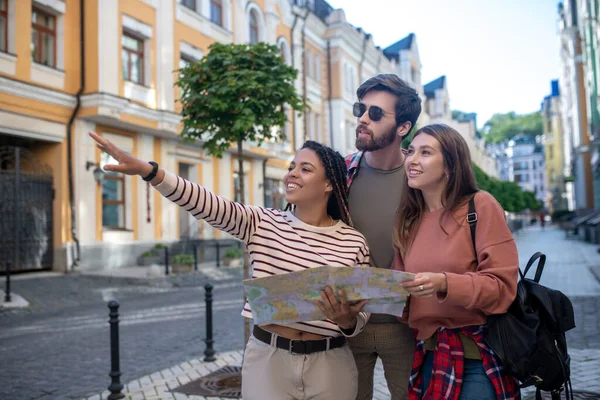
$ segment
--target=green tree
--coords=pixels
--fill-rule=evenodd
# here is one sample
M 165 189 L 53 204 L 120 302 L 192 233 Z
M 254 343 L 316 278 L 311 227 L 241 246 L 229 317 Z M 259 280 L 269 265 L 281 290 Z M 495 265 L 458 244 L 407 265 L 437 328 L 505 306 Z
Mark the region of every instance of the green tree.
M 406 149 L 408 149 L 408 147 L 410 144 L 413 138 L 415 133 L 419 128 L 418 124 L 414 123 L 416 124 L 411 128 L 410 132 L 406 135 L 401 144 L 401 148 Z
M 264 43 L 252 44 L 228 44 L 214 43 L 209 48 L 209 53 L 198 62 L 192 63 L 179 70 L 180 77 L 176 85 L 180 88 L 182 109 L 183 129 L 181 135 L 187 141 L 199 140 L 208 154 L 221 158 L 224 153 L 237 144 L 237 153 L 241 198 L 241 203 L 245 202 L 243 155 L 243 143 L 247 141 L 255 142 L 259 147 L 264 141 L 275 139 L 282 140 L 285 136 L 282 130 L 287 121 L 287 113 L 289 108 L 299 112 L 306 108 L 306 103 L 296 92 L 294 84 L 298 73 L 293 67 L 286 65 L 277 46 Z M 246 251 L 244 254 L 244 279 L 249 279 L 249 265 Z M 245 345 L 249 336 L 249 321 L 245 319 Z
M 489 176 L 475 164 L 473 164 L 476 179 L 479 189 L 489 192 L 501 205 L 507 212 L 519 212 L 526 209 L 530 209 L 535 211 L 541 209 L 541 203 L 537 200 L 532 192 L 524 191 L 515 182 L 500 181 Z
M 483 129 L 485 141 L 489 143 L 499 143 L 510 139 L 519 134 L 524 134 L 531 137 L 535 137 L 543 134 L 543 119 L 540 112 L 536 112 L 523 115 L 519 115 L 513 112 L 502 114 L 494 114 L 491 119 L 486 122 Z

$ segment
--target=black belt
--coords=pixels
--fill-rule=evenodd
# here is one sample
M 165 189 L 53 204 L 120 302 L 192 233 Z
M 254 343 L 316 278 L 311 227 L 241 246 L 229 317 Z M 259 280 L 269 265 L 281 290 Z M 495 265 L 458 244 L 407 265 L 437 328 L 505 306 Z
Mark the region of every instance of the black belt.
M 317 340 L 300 340 L 288 339 L 277 335 L 277 339 L 275 345 L 278 348 L 290 351 L 293 354 L 309 354 L 342 347 L 346 344 L 346 339 L 344 336 L 336 337 L 329 337 L 325 339 Z M 271 345 L 271 342 L 273 334 L 257 326 L 254 326 L 253 333 L 254 337 L 264 343 Z

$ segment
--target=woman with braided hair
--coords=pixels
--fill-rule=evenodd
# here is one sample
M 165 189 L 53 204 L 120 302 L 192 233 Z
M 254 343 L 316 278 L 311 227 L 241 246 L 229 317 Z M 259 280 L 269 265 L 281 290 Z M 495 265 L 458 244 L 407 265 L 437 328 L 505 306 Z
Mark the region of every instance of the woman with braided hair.
M 140 176 L 151 184 L 164 196 L 189 212 L 196 218 L 205 220 L 212 226 L 235 236 L 245 242 L 249 253 L 253 279 L 323 266 L 369 266 L 369 252 L 365 238 L 351 226 L 346 191 L 346 166 L 342 156 L 328 147 L 309 140 L 296 154 L 284 178 L 286 200 L 289 204 L 284 211 L 232 202 L 178 176 L 159 168 L 155 162 L 145 162 L 120 149 L 102 136 L 89 132 L 100 149 L 114 158 L 119 164 L 103 166 L 105 170 Z M 359 333 L 368 321 L 369 314 L 361 311 L 366 301 L 350 304 L 343 292 L 339 293 L 340 302 L 328 287 L 321 295 L 320 308 L 328 319 L 317 321 L 305 321 L 284 325 L 271 324 L 254 327 L 244 355 L 242 374 L 242 395 L 245 400 L 318 399 L 354 400 L 356 396 L 358 372 L 346 339 Z M 241 315 L 252 319 L 252 312 L 247 301 Z

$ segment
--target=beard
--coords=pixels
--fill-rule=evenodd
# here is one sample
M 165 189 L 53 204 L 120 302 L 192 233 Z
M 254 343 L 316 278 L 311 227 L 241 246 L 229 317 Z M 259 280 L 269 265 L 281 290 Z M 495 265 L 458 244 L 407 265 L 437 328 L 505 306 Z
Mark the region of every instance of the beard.
M 379 137 L 375 137 L 372 131 L 365 126 L 361 124 L 356 128 L 356 138 L 355 145 L 358 151 L 374 151 L 383 149 L 393 144 L 397 136 L 396 131 L 396 127 L 391 128 L 391 129 L 380 136 Z M 359 137 L 359 130 L 363 130 L 368 132 L 370 137 L 369 138 Z

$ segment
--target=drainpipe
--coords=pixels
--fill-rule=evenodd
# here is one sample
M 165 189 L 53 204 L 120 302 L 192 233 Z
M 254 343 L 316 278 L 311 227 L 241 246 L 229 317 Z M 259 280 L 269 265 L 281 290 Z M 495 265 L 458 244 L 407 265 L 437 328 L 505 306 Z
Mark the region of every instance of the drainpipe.
M 330 40 L 327 40 L 327 64 L 328 86 L 328 99 L 329 117 L 330 139 L 330 144 L 333 149 L 334 147 L 334 134 L 333 117 L 332 94 L 332 79 L 331 56 L 331 51 Z
M 80 0 L 80 87 L 76 95 L 76 105 L 71 115 L 67 125 L 67 144 L 68 148 L 67 155 L 68 181 L 71 222 L 71 232 L 73 240 L 75 244 L 75 250 L 76 256 L 73 257 L 73 265 L 77 266 L 80 259 L 80 247 L 79 240 L 77 236 L 76 221 L 76 214 L 74 198 L 73 166 L 72 153 L 73 153 L 72 146 L 73 141 L 72 134 L 73 123 L 81 105 L 81 96 L 85 88 L 85 56 L 84 52 L 85 46 L 84 19 L 85 11 L 84 6 L 85 0 Z
M 302 73 L 303 87 L 303 98 L 305 105 L 307 98 L 307 81 L 306 68 L 306 36 L 305 32 L 306 24 L 306 20 L 310 11 L 308 7 L 303 17 L 303 24 L 301 33 L 302 47 L 302 67 L 303 75 Z M 306 141 L 308 137 L 308 131 L 307 127 L 308 123 L 307 117 L 308 117 L 306 112 L 304 112 L 304 141 Z

